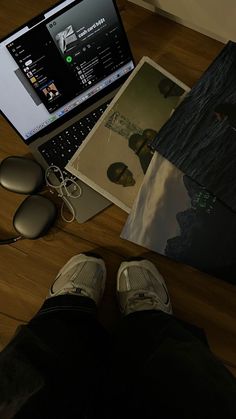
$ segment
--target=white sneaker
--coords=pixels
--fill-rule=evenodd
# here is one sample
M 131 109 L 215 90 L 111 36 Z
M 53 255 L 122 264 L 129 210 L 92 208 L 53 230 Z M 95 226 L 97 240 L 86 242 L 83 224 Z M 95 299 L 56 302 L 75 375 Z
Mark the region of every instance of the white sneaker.
M 100 258 L 83 254 L 79 254 L 71 258 L 62 268 L 58 273 L 56 278 L 49 292 L 48 298 L 65 294 L 71 294 L 89 297 L 97 304 L 99 303 L 104 293 L 106 277 L 106 269 L 104 261 Z
M 156 268 L 154 264 L 147 260 L 133 260 L 135 261 L 121 263 L 117 276 L 117 291 L 121 312 L 125 315 L 138 311 L 149 310 L 159 310 L 172 315 L 172 308 L 167 288 L 163 278 Z

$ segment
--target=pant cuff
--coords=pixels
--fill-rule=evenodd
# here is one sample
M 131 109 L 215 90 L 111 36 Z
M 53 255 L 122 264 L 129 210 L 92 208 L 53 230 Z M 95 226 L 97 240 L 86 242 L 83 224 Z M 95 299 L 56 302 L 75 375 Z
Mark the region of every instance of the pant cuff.
M 97 311 L 97 307 L 94 301 L 88 297 L 80 296 L 69 294 L 66 294 L 46 299 L 39 311 L 36 315 L 35 318 L 51 313 L 66 311 L 77 311 L 85 313 L 92 315 L 96 315 Z

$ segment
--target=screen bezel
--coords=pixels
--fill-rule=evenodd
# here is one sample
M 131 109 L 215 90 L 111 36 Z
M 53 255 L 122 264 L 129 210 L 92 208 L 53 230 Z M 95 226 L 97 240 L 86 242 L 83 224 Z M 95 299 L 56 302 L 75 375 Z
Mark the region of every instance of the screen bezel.
M 131 70 L 121 77 L 116 81 L 106 87 L 101 91 L 98 92 L 93 96 L 89 98 L 84 102 L 61 117 L 29 138 L 25 139 L 21 133 L 17 129 L 14 125 L 8 118 L 0 108 L 0 113 L 7 121 L 10 125 L 17 133 L 26 145 L 28 145 L 37 140 L 45 136 L 69 120 L 85 110 L 92 105 L 102 98 L 120 87 L 129 76 L 133 70 Z M 44 10 L 35 17 L 26 22 L 2 38 L 0 39 L 0 43 L 6 41 L 10 37 L 14 35 L 19 31 L 26 27 L 32 28 L 39 23 L 44 20 L 47 22 L 47 19 L 43 16 L 64 2 L 66 0 L 60 0 L 48 9 Z M 135 68 L 135 63 L 128 39 L 120 14 L 118 7 L 115 0 L 111 0 L 117 13 L 117 17 L 124 35 L 127 42 L 127 49 L 130 56 L 130 61 L 132 61 Z M 70 4 L 78 4 L 83 2 L 85 0 L 76 0 Z M 62 11 L 61 10 L 55 14 L 55 16 Z M 65 6 L 65 11 L 68 6 Z

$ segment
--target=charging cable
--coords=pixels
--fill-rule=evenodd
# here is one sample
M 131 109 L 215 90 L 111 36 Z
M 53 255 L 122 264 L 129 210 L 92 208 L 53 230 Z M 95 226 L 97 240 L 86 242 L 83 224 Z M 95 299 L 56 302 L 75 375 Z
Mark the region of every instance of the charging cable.
M 76 182 L 75 178 L 71 178 L 65 177 L 62 171 L 59 167 L 55 165 L 51 165 L 46 169 L 45 173 L 45 177 L 46 185 L 50 187 L 52 193 L 56 191 L 59 197 L 64 199 L 61 206 L 61 216 L 63 220 L 68 223 L 72 223 L 75 219 L 76 215 L 75 210 L 68 198 L 76 199 L 81 197 L 83 192 L 81 186 Z M 61 183 L 57 186 L 52 184 L 49 179 L 52 174 L 55 176 L 60 177 Z M 64 207 L 65 203 L 69 208 L 72 214 L 72 219 L 67 219 L 64 215 Z M 70 192 L 68 188 L 72 186 L 72 192 Z

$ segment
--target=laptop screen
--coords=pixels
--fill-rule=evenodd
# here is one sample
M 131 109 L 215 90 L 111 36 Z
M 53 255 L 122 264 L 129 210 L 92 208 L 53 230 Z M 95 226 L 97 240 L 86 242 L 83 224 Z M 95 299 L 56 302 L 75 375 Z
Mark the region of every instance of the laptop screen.
M 66 0 L 30 22 L 0 43 L 0 109 L 26 142 L 42 134 L 44 130 L 67 114 L 72 114 L 73 110 L 113 84 L 120 78 L 132 71 L 134 65 L 126 36 L 113 0 Z

